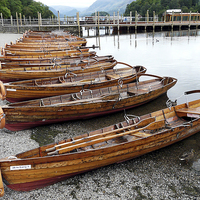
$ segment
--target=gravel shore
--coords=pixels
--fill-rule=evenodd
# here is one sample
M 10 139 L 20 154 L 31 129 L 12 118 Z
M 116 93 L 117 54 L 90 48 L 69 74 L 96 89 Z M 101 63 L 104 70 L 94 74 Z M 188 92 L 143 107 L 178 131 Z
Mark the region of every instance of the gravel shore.
M 46 199 L 59 200 L 63 199 L 72 200 L 80 199 L 87 200 L 99 199 L 106 200 L 112 200 L 153 199 L 176 199 L 185 200 L 189 199 L 196 200 L 200 199 L 200 159 L 199 155 L 200 147 L 200 132 L 192 137 L 168 147 L 156 151 L 126 162 L 115 164 L 85 173 L 47 187 L 29 192 L 20 192 L 14 191 L 5 186 L 5 194 L 2 199 L 10 200 L 33 199 L 42 200 Z M 43 127 L 39 127 L 24 131 L 12 132 L 5 129 L 0 130 L 0 142 L 1 158 L 25 151 L 53 141 L 57 141 L 66 137 L 70 137 L 81 134 L 88 131 L 112 124 L 116 121 L 123 121 L 122 117 L 123 113 L 118 113 L 110 116 L 81 121 L 68 122 L 61 124 L 56 124 Z M 179 161 L 179 156 L 184 152 L 190 150 L 191 148 L 195 149 L 195 158 L 187 163 Z M 134 113 L 148 112 L 149 107 L 154 107 L 158 104 L 158 100 L 148 105 L 141 108 L 134 109 Z

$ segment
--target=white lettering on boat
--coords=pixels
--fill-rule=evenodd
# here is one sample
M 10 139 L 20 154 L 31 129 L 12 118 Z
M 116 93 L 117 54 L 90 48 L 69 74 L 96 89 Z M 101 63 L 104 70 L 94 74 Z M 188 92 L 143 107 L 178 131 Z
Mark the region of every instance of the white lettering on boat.
M 16 89 L 10 89 L 8 88 L 5 90 L 10 91 L 16 91 Z
M 31 169 L 31 165 L 23 165 L 19 166 L 10 166 L 10 170 L 20 170 Z

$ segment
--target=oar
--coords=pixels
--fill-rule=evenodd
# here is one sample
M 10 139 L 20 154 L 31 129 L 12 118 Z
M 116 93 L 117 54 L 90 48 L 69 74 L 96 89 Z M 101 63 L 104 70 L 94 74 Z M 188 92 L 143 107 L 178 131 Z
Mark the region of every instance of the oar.
M 186 95 L 196 93 L 200 93 L 200 90 L 192 90 L 190 91 L 186 91 L 184 94 Z
M 93 135 L 86 137 L 85 137 L 75 140 L 56 145 L 54 147 L 47 149 L 46 148 L 46 152 L 54 151 L 60 148 L 62 148 L 78 144 L 84 142 L 91 141 L 89 140 L 96 139 L 102 137 L 104 137 L 108 135 L 123 131 L 127 129 L 138 127 L 142 127 L 146 126 L 156 120 L 155 119 L 154 117 L 153 117 L 149 117 L 151 118 L 144 119 L 139 122 L 139 123 L 131 125 L 121 128 L 110 131 L 109 131 L 102 133 Z
M 123 62 L 117 62 L 117 64 L 122 64 L 127 66 L 131 68 L 135 68 L 135 67 Z
M 84 46 L 78 47 L 81 49 L 94 48 L 92 49 L 99 48 L 99 46 L 97 46 L 93 45 L 90 47 Z
M 124 136 L 129 134 L 133 135 L 133 133 L 136 133 L 142 130 L 146 129 L 150 130 L 154 130 L 163 127 L 165 125 L 165 121 L 164 120 L 160 120 L 162 121 L 153 122 L 150 124 L 142 128 L 137 129 L 114 135 L 105 137 L 105 136 L 102 137 L 91 141 L 85 142 L 75 145 L 70 146 L 68 147 L 62 148 L 53 152 L 48 153 L 48 155 L 61 154 L 66 153 L 75 149 L 84 147 L 92 145 L 99 143 L 104 142 L 108 140 L 115 139 L 115 138 Z
M 1 167 L 0 169 L 0 196 L 1 198 L 4 194 L 4 188 L 2 178 L 1 171 Z

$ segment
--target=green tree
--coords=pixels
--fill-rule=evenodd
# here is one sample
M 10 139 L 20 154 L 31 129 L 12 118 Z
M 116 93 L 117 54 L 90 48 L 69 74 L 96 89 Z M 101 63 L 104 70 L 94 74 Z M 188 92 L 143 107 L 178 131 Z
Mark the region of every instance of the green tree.
M 4 18 L 9 18 L 11 14 L 10 10 L 11 9 L 7 8 L 7 0 L 1 0 L 0 3 L 0 13 L 2 13 Z
M 195 12 L 199 11 L 200 5 L 200 0 L 137 0 L 127 5 L 124 15 L 127 16 L 131 15 L 130 14 L 130 11 L 134 12 L 136 11 L 143 16 L 145 16 L 147 10 L 149 10 L 149 15 L 151 16 L 153 15 L 153 11 L 155 11 L 158 16 L 161 18 L 166 9 L 182 9 L 183 12 L 188 12 L 190 11 Z
M 22 13 L 22 4 L 20 0 L 7 0 L 8 4 L 8 8 L 11 12 L 11 14 L 14 18 L 16 15 L 16 11 L 18 13 Z
M 110 14 L 108 13 L 103 11 L 99 11 L 99 16 L 105 16 Z M 95 16 L 95 13 L 92 13 L 91 16 Z
M 38 16 L 38 12 L 40 12 L 43 18 L 47 18 L 54 15 L 49 9 L 49 7 L 45 5 L 40 2 L 36 2 L 33 0 L 0 0 L 0 13 L 2 13 L 4 18 L 8 18 L 12 15 L 14 19 L 16 16 L 16 12 L 26 16 L 26 17 L 30 16 L 33 18 L 37 18 Z

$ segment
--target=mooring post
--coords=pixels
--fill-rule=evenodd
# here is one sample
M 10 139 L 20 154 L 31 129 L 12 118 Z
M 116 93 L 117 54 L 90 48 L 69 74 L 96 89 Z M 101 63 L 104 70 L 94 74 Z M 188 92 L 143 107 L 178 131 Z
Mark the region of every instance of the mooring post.
M 3 14 L 1 12 L 1 16 L 2 26 L 4 26 L 3 19 Z
M 153 33 L 155 30 L 155 11 L 153 11 Z
M 110 24 L 110 15 L 109 13 L 108 20 L 109 20 L 108 23 Z M 108 28 L 109 34 L 110 36 L 110 25 L 109 26 L 109 30 Z
M 39 11 L 38 13 L 38 20 L 39 32 L 40 30 L 40 22 Z
M 79 16 L 79 12 L 77 12 L 77 22 L 78 28 L 79 36 L 80 38 L 80 27 Z
M 42 17 L 40 12 L 40 24 L 42 27 Z
M 18 13 L 16 11 L 16 17 L 17 25 L 18 35 L 19 33 L 19 26 L 18 17 Z
M 166 21 L 166 12 L 165 10 L 164 17 L 164 24 Z
M 25 15 L 23 15 L 24 26 L 26 23 Z
M 191 22 L 191 12 L 190 10 L 189 21 L 189 28 L 190 30 Z
M 95 10 L 95 23 L 97 26 L 97 12 Z
M 174 17 L 174 11 L 172 11 L 172 29 L 173 31 L 173 27 Z
M 96 32 L 96 36 L 100 34 L 99 29 L 100 28 L 99 25 L 99 10 L 97 13 L 97 23 Z
M 59 30 L 60 32 L 60 15 L 58 10 L 58 18 Z
M 137 11 L 135 11 L 135 29 L 137 32 Z
M 11 26 L 13 26 L 13 18 L 11 14 L 10 18 L 11 22 Z
M 89 38 L 89 27 L 87 27 L 87 34 Z
M 146 33 L 147 25 L 149 22 L 149 11 L 148 9 L 146 15 L 146 20 L 145 31 Z
M 20 19 L 20 24 L 22 27 L 22 20 L 21 13 L 19 13 Z
M 117 15 L 118 19 L 117 22 L 118 26 L 117 24 L 118 30 L 118 34 L 119 32 L 119 12 L 118 10 Z

